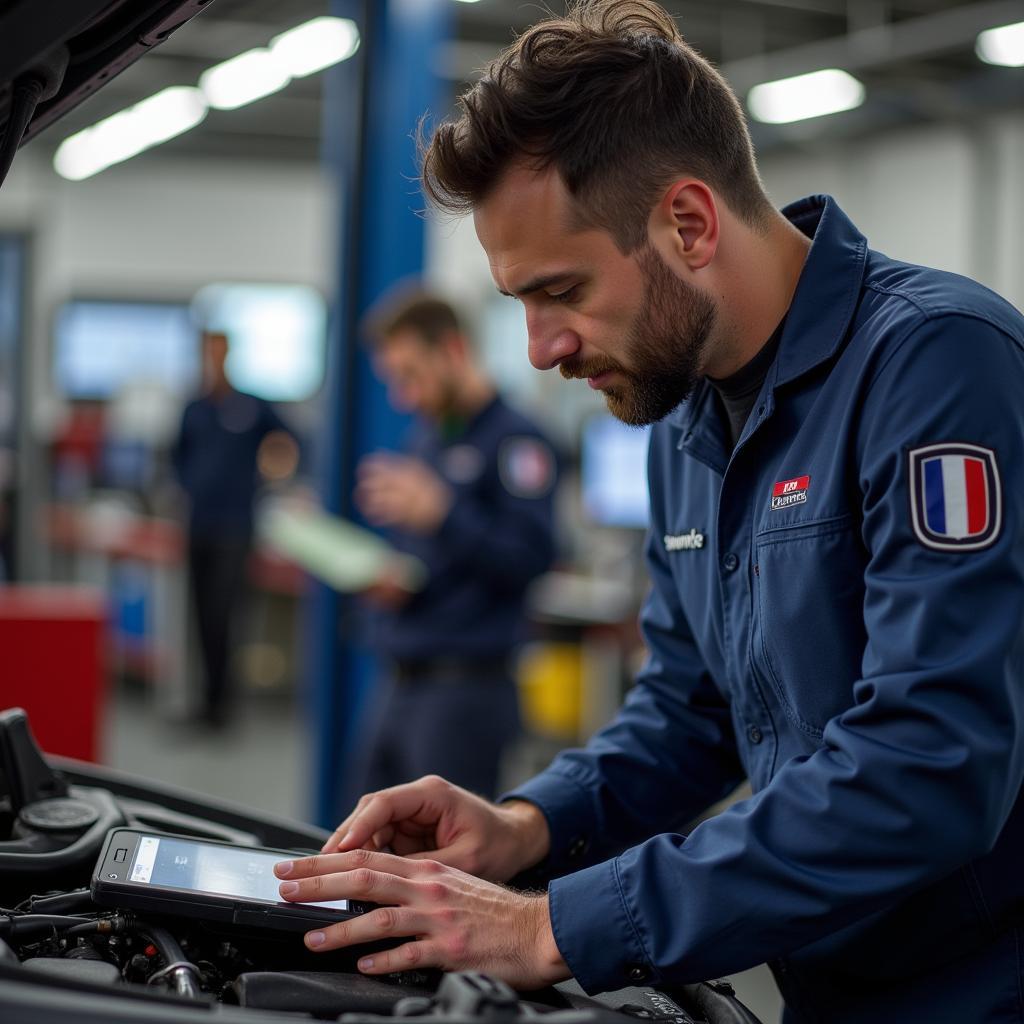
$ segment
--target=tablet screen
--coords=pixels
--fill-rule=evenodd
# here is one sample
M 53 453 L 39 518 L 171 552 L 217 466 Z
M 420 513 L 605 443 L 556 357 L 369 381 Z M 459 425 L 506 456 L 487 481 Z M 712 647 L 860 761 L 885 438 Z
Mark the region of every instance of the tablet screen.
M 214 894 L 273 903 L 283 903 L 279 893 L 280 880 L 273 874 L 273 865 L 285 859 L 284 855 L 253 849 L 206 844 L 201 841 L 144 835 L 140 839 L 130 868 L 129 881 L 136 883 Z M 346 911 L 351 908 L 348 899 L 302 904 Z

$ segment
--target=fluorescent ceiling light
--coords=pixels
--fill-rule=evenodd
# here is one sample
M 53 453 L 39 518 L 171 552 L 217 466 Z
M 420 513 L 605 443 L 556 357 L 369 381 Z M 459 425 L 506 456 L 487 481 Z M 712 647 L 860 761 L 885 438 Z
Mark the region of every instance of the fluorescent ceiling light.
M 984 31 L 979 34 L 976 41 L 976 52 L 980 59 L 991 64 L 1013 67 L 1024 67 L 1024 21 Z
M 359 29 L 350 19 L 319 17 L 274 38 L 268 48 L 255 48 L 207 70 L 200 78 L 198 87 L 173 86 L 64 140 L 54 156 L 54 168 L 68 180 L 81 180 L 196 126 L 205 118 L 209 106 L 230 111 L 286 87 L 293 77 L 303 77 L 352 56 L 360 45 Z
M 201 75 L 199 85 L 210 106 L 220 109 L 235 109 L 279 90 L 288 84 L 291 77 L 288 72 L 268 49 L 258 48 L 243 53 L 208 70 Z
M 747 105 L 754 118 L 765 123 L 787 123 L 839 112 L 857 107 L 864 101 L 865 89 L 861 82 L 846 72 L 838 69 L 827 69 L 754 86 L 747 95 Z
M 58 173 L 69 180 L 81 180 L 184 132 L 201 122 L 206 115 L 207 105 L 202 93 L 197 88 L 180 86 L 168 88 L 75 134 L 61 143 L 54 156 L 54 166 Z
M 313 19 L 272 39 L 270 43 L 270 50 L 277 62 L 293 77 L 304 77 L 351 57 L 359 47 L 360 37 L 356 24 L 350 19 L 325 16 Z

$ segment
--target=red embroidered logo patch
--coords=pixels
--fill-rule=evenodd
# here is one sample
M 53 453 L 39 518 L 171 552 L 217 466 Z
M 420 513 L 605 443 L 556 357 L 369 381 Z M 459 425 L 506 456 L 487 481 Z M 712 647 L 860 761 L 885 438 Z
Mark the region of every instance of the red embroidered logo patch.
M 791 479 L 777 482 L 773 485 L 771 504 L 771 510 L 787 508 L 793 505 L 806 502 L 810 478 L 809 474 Z

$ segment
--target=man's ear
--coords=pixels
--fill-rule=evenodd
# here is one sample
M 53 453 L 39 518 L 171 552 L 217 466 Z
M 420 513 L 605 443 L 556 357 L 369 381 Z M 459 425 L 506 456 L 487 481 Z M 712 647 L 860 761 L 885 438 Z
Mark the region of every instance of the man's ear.
M 450 360 L 461 365 L 466 362 L 468 355 L 468 340 L 460 331 L 448 330 L 441 336 L 441 343 L 443 350 Z
M 720 225 L 717 203 L 713 192 L 705 183 L 693 178 L 677 180 L 668 187 L 653 210 L 648 225 L 649 239 L 669 265 L 696 271 L 709 265 L 716 254 L 719 239 Z

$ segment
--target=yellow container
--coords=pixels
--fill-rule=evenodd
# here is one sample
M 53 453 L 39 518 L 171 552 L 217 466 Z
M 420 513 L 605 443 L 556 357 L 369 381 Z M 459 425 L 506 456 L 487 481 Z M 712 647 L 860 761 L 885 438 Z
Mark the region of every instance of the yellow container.
M 578 645 L 559 643 L 535 643 L 525 648 L 520 656 L 518 676 L 524 726 L 528 732 L 556 738 L 575 740 L 580 733 L 582 681 L 583 674 L 581 652 Z

